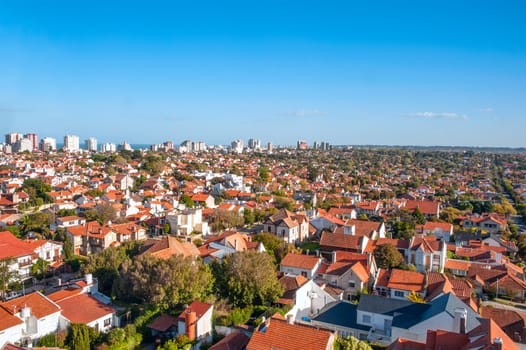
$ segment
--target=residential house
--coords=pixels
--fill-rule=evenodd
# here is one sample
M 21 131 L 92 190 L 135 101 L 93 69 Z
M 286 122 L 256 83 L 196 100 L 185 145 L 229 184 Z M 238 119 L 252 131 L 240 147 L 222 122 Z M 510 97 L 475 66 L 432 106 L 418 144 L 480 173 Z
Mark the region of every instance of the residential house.
M 150 254 L 161 259 L 168 259 L 174 256 L 192 257 L 195 258 L 199 256 L 199 251 L 193 243 L 189 242 L 181 242 L 176 238 L 172 236 L 163 236 L 161 237 L 151 238 L 146 240 L 143 245 L 139 254 L 139 255 Z
M 482 349 L 489 350 L 520 350 L 517 345 L 492 319 L 480 318 L 480 325 L 467 333 L 461 332 L 448 331 L 440 329 L 427 331 L 426 341 L 421 342 L 403 338 L 399 338 L 386 348 L 388 350 L 439 350 L 448 349 L 471 350 L 478 350 Z
M 311 279 L 315 277 L 318 270 L 322 263 L 322 258 L 318 256 L 305 255 L 303 254 L 288 253 L 282 260 L 280 264 L 280 272 L 293 275 L 301 275 L 306 278 Z
M 379 269 L 376 281 L 374 285 L 374 289 L 379 295 L 383 295 L 395 299 L 406 300 L 407 296 L 413 292 L 424 298 L 426 294 L 426 275 L 420 272 L 397 269 L 387 270 L 383 269 Z
M 58 329 L 61 310 L 60 306 L 50 300 L 39 292 L 34 292 L 23 296 L 0 303 L 0 347 L 8 342 L 18 342 L 31 345 L 36 340 L 43 336 L 57 331 Z
M 215 199 L 212 195 L 204 193 L 196 193 L 191 196 L 192 201 L 198 206 L 204 208 L 216 208 Z
M 436 201 L 424 200 L 406 200 L 404 208 L 412 212 L 418 208 L 421 213 L 428 219 L 434 218 L 438 218 L 440 214 L 440 202 Z
M 264 321 L 254 332 L 245 350 L 267 350 L 271 349 L 290 350 L 295 350 L 299 349 L 308 350 L 330 350 L 334 349 L 335 334 L 330 331 L 304 325 L 294 324 L 283 319 L 273 317 Z
M 411 238 L 408 250 L 406 252 L 406 261 L 416 267 L 417 271 L 434 271 L 443 272 L 447 256 L 447 243 L 443 241 L 439 241 L 433 236 L 429 236 L 419 237 L 415 236 Z
M 463 219 L 460 224 L 463 229 L 469 229 L 473 228 L 482 230 L 494 234 L 507 231 L 508 227 L 507 222 L 505 218 L 497 214 L 489 213 L 491 214 L 479 215 L 473 214 L 475 215 L 468 216 Z
M 266 218 L 263 224 L 264 231 L 276 234 L 278 238 L 282 239 L 290 244 L 299 243 L 309 238 L 309 220 L 305 215 L 292 213 L 285 209 L 280 209 L 278 212 Z
M 279 282 L 284 288 L 284 293 L 281 298 L 279 298 L 278 303 L 282 305 L 291 305 L 292 307 L 287 314 L 287 318 L 290 315 L 295 320 L 309 319 L 314 315 L 315 315 L 328 304 L 337 301 L 333 297 L 313 281 L 306 278 L 300 275 L 291 275 L 285 274 L 279 278 Z
M 210 231 L 207 222 L 203 220 L 202 209 L 197 208 L 195 209 L 186 209 L 182 211 L 176 211 L 166 214 L 166 220 L 170 226 L 170 230 L 171 234 L 187 236 L 194 232 L 199 232 L 206 236 L 210 234 Z
M 62 310 L 60 318 L 60 329 L 67 329 L 71 323 L 82 323 L 101 332 L 106 332 L 118 325 L 117 312 L 114 308 L 100 301 L 93 296 L 82 292 L 76 294 L 76 289 L 70 295 L 64 294 L 60 291 L 49 295 L 49 298 L 54 301 Z
M 250 340 L 250 337 L 241 332 L 234 331 L 223 338 L 218 342 L 210 347 L 209 350 L 244 350 Z
M 320 241 L 320 245 L 319 249 L 321 253 L 325 255 L 329 254 L 330 255 L 332 251 L 340 250 L 359 253 L 363 253 L 365 251 L 369 241 L 369 238 L 366 236 L 361 236 L 353 235 L 352 232 L 345 232 L 323 232 Z
M 205 263 L 209 263 L 213 261 L 221 261 L 224 256 L 234 253 L 249 250 L 256 250 L 259 252 L 264 252 L 265 248 L 261 242 L 253 242 L 248 235 L 240 233 L 236 231 L 226 231 L 219 235 L 211 237 L 198 248 L 201 257 Z
M 213 329 L 212 327 L 213 305 L 197 301 L 194 301 L 178 316 L 177 335 L 186 335 L 191 341 L 211 341 Z
M 448 223 L 436 222 L 429 221 L 422 225 L 416 225 L 416 232 L 425 235 L 432 235 L 438 239 L 445 242 L 449 242 L 451 237 L 453 234 L 453 225 Z
M 330 286 L 340 288 L 343 292 L 343 297 L 350 300 L 361 293 L 365 290 L 369 290 L 369 283 L 373 280 L 376 271 L 376 267 L 373 256 L 369 256 L 365 254 L 361 254 L 341 251 L 333 251 L 331 260 L 323 262 L 317 272 L 317 276 L 316 281 L 327 283 Z

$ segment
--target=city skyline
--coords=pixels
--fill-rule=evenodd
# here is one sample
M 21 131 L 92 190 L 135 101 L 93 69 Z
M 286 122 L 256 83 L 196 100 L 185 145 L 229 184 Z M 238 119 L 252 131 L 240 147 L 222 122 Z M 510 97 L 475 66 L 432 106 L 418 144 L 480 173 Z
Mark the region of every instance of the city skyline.
M 23 2 L 5 1 L 0 12 L 0 76 L 0 115 L 3 132 L 33 132 L 60 140 L 67 134 L 79 135 L 82 142 L 92 136 L 103 142 L 128 142 L 132 144 L 153 144 L 171 140 L 202 140 L 209 144 L 227 144 L 239 138 L 255 138 L 278 145 L 294 145 L 297 140 L 326 141 L 332 144 L 525 147 L 520 133 L 526 126 L 524 92 L 526 85 L 526 23 L 521 19 L 526 4 L 511 1 L 446 4 L 439 2 L 381 2 L 374 4 L 343 4 L 336 2 L 270 2 L 249 5 L 241 2 L 185 4 L 157 1 L 147 6 L 131 2 L 94 2 L 84 3 L 54 2 L 52 7 L 36 1 Z

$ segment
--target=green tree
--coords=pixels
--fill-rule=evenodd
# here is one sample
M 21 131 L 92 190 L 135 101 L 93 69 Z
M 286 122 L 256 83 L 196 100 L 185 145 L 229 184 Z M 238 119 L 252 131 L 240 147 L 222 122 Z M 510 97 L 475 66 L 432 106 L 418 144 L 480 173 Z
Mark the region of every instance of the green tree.
M 37 258 L 39 259 L 31 266 L 31 274 L 39 279 L 42 279 L 46 274 L 48 270 L 49 262 L 41 258 Z
M 425 217 L 418 207 L 413 211 L 412 215 L 415 220 L 415 221 L 417 224 L 422 225 L 426 223 L 426 219 Z
M 92 336 L 91 332 L 89 328 L 86 324 L 78 323 L 71 323 L 68 334 L 67 342 L 69 350 L 90 350 L 90 346 L 92 342 Z
M 222 296 L 229 299 L 232 305 L 239 307 L 244 307 L 250 305 L 262 305 L 268 303 L 276 302 L 283 292 L 283 288 L 277 278 L 275 268 L 272 257 L 267 254 L 264 254 L 251 250 L 241 252 L 226 256 L 221 263 L 214 263 L 212 269 L 216 278 L 216 291 Z
M 184 194 L 180 196 L 179 202 L 183 204 L 187 207 L 189 208 L 193 208 L 195 205 L 194 201 L 191 198 L 191 197 L 185 194 Z
M 18 280 L 18 271 L 15 269 L 11 269 L 11 265 L 15 264 L 15 259 L 11 257 L 0 259 L 0 288 L 2 300 L 6 298 L 6 294 L 9 290 L 11 283 L 12 283 Z
M 244 218 L 237 212 L 223 209 L 214 209 L 212 213 L 208 216 L 208 221 L 210 228 L 215 232 L 219 232 L 228 229 L 242 226 L 244 222 Z
M 387 243 L 378 246 L 374 251 L 374 255 L 377 265 L 382 268 L 390 269 L 394 267 L 400 266 L 405 260 L 401 253 L 398 251 L 394 245 Z
M 275 235 L 271 233 L 267 232 L 263 232 L 255 235 L 251 239 L 256 242 L 261 242 L 265 248 L 266 252 L 274 258 L 278 264 L 285 255 L 286 255 L 287 251 L 287 246 L 286 242 L 279 238 Z
M 105 224 L 110 221 L 114 222 L 117 218 L 117 210 L 113 207 L 111 203 L 99 203 L 92 209 L 86 212 L 85 216 L 87 221 L 93 221 L 95 220 L 101 224 Z
M 158 306 L 164 309 L 172 308 L 178 305 L 192 302 L 194 300 L 202 300 L 211 292 L 214 280 L 209 267 L 201 261 L 188 257 L 174 256 L 167 260 L 163 260 L 148 254 L 139 256 L 132 261 L 128 260 L 121 267 L 121 282 L 118 290 L 123 298 L 134 299 Z
M 259 170 L 259 177 L 260 181 L 267 183 L 270 179 L 269 171 L 268 167 L 260 167 Z
M 243 212 L 243 216 L 245 225 L 250 225 L 254 223 L 255 222 L 255 218 L 254 211 L 248 208 L 245 208 Z
M 335 350 L 372 350 L 372 348 L 367 342 L 358 340 L 358 339 L 352 336 L 348 336 L 344 338 L 340 337 L 337 337 L 335 341 Z
M 33 206 L 37 204 L 37 199 L 40 198 L 43 203 L 49 203 L 53 200 L 48 194 L 52 189 L 50 185 L 37 178 L 30 178 L 25 180 L 19 190 L 25 192 L 30 196 L 29 203 Z

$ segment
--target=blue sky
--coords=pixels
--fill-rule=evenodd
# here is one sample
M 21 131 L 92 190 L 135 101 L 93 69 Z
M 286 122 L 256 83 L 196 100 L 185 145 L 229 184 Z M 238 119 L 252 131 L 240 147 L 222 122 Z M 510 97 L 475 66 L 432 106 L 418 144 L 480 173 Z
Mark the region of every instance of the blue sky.
M 141 143 L 159 143 L 163 141 L 203 140 L 211 144 L 225 144 L 235 139 L 252 137 L 282 145 L 294 144 L 298 139 L 326 141 L 337 144 L 525 146 L 526 114 L 526 3 L 522 1 L 224 1 L 0 1 L 0 132 L 35 132 L 60 139 L 67 133 L 79 135 L 83 139 L 92 135 L 103 141 Z

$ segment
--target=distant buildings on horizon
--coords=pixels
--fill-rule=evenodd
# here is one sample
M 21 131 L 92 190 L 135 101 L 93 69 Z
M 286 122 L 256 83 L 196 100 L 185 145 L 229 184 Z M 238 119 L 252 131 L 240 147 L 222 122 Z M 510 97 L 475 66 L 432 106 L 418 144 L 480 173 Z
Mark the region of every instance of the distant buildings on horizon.
M 253 138 L 249 138 L 246 145 L 243 139 L 238 139 L 233 141 L 227 146 L 211 146 L 202 141 L 197 141 L 185 140 L 180 145 L 176 145 L 171 141 L 151 145 L 149 149 L 153 151 L 161 151 L 168 152 L 173 151 L 182 153 L 189 152 L 201 152 L 215 149 L 234 153 L 255 152 L 265 152 L 272 153 L 275 147 L 271 141 L 267 143 L 266 148 L 262 146 L 261 140 Z M 0 145 L 0 152 L 5 153 L 15 153 L 39 151 L 50 152 L 57 150 L 57 139 L 50 137 L 45 137 L 40 140 L 38 134 L 34 133 L 23 134 L 21 133 L 9 133 L 5 135 L 5 142 Z M 118 145 L 108 142 L 100 144 L 95 137 L 89 137 L 84 140 L 84 147 L 81 147 L 80 137 L 76 135 L 65 135 L 63 139 L 62 150 L 66 152 L 78 152 L 82 151 L 93 152 L 115 152 L 119 150 L 124 150 L 133 151 L 132 146 L 126 141 Z M 296 149 L 301 150 L 313 149 L 318 150 L 330 150 L 332 146 L 327 142 L 314 142 L 311 149 L 305 140 L 298 140 Z

